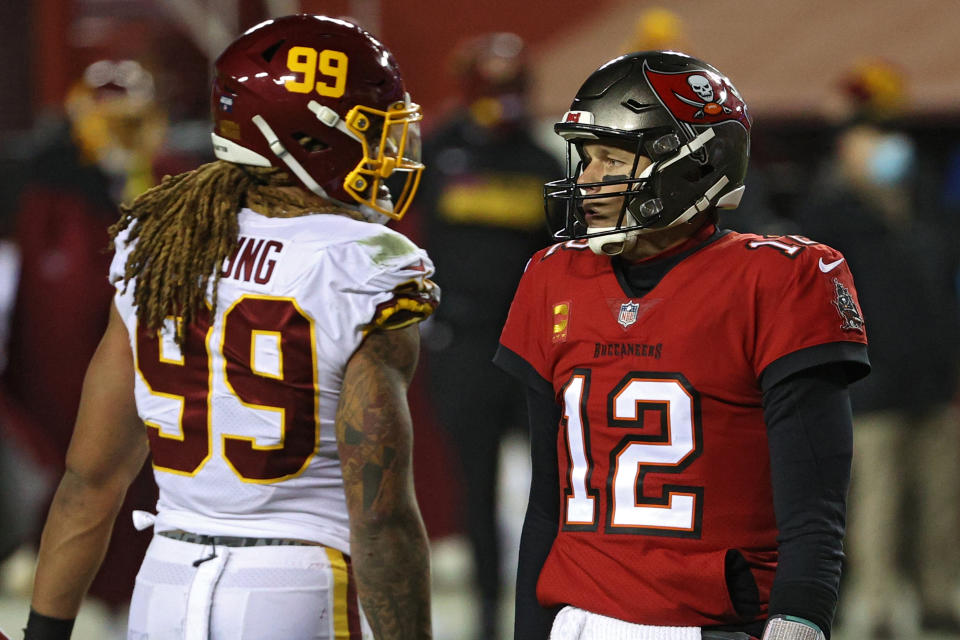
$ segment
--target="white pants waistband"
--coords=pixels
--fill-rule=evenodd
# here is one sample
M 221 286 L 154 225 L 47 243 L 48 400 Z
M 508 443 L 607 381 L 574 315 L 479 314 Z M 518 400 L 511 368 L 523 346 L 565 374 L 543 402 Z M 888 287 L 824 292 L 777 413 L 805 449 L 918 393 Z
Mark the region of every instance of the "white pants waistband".
M 701 640 L 701 627 L 652 626 L 632 623 L 594 613 L 570 606 L 565 606 L 555 617 L 549 640 Z

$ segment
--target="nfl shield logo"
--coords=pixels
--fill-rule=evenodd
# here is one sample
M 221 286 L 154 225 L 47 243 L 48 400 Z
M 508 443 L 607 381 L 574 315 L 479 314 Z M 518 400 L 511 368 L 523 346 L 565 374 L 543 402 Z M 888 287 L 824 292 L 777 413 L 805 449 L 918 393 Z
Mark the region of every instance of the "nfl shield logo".
M 634 302 L 626 302 L 621 305 L 618 317 L 618 323 L 626 328 L 635 323 L 637 319 L 637 315 L 639 304 Z

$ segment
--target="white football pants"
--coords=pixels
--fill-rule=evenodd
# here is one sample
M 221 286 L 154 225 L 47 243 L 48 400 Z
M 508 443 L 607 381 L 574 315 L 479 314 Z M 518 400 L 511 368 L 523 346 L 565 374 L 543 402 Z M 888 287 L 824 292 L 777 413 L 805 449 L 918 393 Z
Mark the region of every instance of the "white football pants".
M 549 640 L 701 640 L 701 629 L 697 627 L 676 627 L 643 625 L 628 622 L 594 613 L 570 606 L 564 606 L 555 617 Z
M 359 607 L 354 579 L 342 552 L 323 546 L 285 546 L 215 547 L 187 542 L 154 535 L 137 577 L 131 603 L 128 633 L 128 640 L 367 640 L 373 636 Z

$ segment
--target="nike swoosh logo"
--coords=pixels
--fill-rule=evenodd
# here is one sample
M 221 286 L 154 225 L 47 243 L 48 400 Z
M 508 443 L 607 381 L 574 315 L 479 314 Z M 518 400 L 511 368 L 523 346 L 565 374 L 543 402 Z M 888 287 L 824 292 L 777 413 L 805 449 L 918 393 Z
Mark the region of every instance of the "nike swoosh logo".
M 825 263 L 822 257 L 819 260 L 819 268 L 823 273 L 827 273 L 831 271 L 838 266 L 844 261 L 844 257 L 832 262 Z

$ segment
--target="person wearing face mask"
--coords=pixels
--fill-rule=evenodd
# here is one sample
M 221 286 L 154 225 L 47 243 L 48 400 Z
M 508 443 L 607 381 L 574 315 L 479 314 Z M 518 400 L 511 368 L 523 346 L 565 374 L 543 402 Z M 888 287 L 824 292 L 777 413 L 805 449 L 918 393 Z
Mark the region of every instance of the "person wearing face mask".
M 872 375 L 851 388 L 855 446 L 850 503 L 850 533 L 847 546 L 850 571 L 840 616 L 844 628 L 853 638 L 917 638 L 920 630 L 960 632 L 960 605 L 956 598 L 960 556 L 956 543 L 960 482 L 955 453 L 960 449 L 960 422 L 951 404 L 957 389 L 959 355 L 957 299 L 948 258 L 950 249 L 917 205 L 918 151 L 907 131 L 896 125 L 905 108 L 904 76 L 892 65 L 882 61 L 871 61 L 850 70 L 840 84 L 848 111 L 835 137 L 833 149 L 797 218 L 805 235 L 841 249 L 856 274 L 863 314 L 870 325 Z
M 79 82 L 75 83 L 67 97 L 65 105 L 71 125 L 71 133 L 81 155 L 81 162 L 96 165 L 108 178 L 111 197 L 118 202 L 129 202 L 155 184 L 152 162 L 163 141 L 167 125 L 166 117 L 155 97 L 153 75 L 135 60 L 99 60 L 88 66 Z

